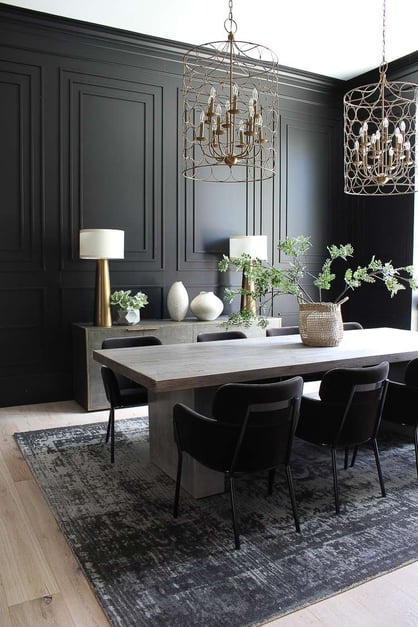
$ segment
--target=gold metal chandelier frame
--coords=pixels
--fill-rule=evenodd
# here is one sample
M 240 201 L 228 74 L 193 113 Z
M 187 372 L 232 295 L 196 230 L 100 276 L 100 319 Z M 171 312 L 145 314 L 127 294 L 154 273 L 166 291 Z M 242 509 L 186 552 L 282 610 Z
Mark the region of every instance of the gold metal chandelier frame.
M 275 53 L 268 48 L 254 43 L 235 40 L 236 24 L 232 16 L 232 1 L 229 0 L 229 16 L 224 25 L 228 35 L 227 40 L 207 43 L 191 49 L 184 58 L 183 94 L 184 106 L 183 138 L 184 177 L 198 181 L 235 182 L 251 182 L 272 178 L 275 172 L 277 157 L 276 145 L 279 122 L 278 91 L 278 62 Z
M 356 87 L 344 95 L 344 190 L 346 194 L 361 195 L 396 195 L 415 192 L 417 184 L 415 168 L 416 160 L 418 85 L 407 82 L 389 82 L 386 75 L 387 67 L 385 56 L 386 2 L 383 0 L 383 47 L 382 62 L 379 68 L 379 79 L 377 83 Z

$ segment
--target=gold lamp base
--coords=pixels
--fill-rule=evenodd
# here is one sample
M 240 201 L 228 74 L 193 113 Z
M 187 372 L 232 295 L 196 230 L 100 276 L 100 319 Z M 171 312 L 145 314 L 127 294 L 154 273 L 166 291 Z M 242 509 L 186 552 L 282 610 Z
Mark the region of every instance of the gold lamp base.
M 111 327 L 112 325 L 110 305 L 110 282 L 108 260 L 106 259 L 97 259 L 96 274 L 96 290 L 95 313 L 95 325 L 101 327 Z
M 241 296 L 241 311 L 247 310 L 252 312 L 255 317 L 257 314 L 257 304 L 255 299 L 248 294 L 244 293 Z M 242 283 L 242 289 L 249 292 L 253 292 L 255 287 L 254 282 L 249 280 L 247 276 L 243 272 Z M 252 263 L 250 260 L 250 266 Z

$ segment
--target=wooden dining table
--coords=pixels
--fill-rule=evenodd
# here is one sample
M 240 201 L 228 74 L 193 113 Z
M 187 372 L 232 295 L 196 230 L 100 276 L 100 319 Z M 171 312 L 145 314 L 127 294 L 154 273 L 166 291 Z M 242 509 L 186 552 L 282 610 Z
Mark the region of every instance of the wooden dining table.
M 174 479 L 176 474 L 177 454 L 173 431 L 172 412 L 174 404 L 180 402 L 187 404 L 203 414 L 210 415 L 213 396 L 218 386 L 230 382 L 244 382 L 298 375 L 321 373 L 334 367 L 350 367 L 371 365 L 387 360 L 392 365 L 405 363 L 418 356 L 418 332 L 391 328 L 369 329 L 346 331 L 340 345 L 333 347 L 311 347 L 303 344 L 299 335 L 268 337 L 256 337 L 234 340 L 101 350 L 94 351 L 94 360 L 148 388 L 150 460 Z M 184 462 L 183 477 L 183 486 L 195 499 L 224 491 L 224 479 L 222 474 L 209 470 L 188 457 Z

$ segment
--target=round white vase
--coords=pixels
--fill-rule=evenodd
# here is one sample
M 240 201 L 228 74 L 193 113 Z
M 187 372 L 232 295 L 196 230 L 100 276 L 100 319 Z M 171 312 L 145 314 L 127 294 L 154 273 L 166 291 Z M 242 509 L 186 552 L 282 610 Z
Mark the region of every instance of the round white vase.
M 189 298 L 187 290 L 181 281 L 176 281 L 171 286 L 168 292 L 167 299 L 167 306 L 170 317 L 176 321 L 182 321 L 186 316 L 189 306 Z
M 198 319 L 207 321 L 214 320 L 220 316 L 224 308 L 224 303 L 212 292 L 207 292 L 203 291 L 194 298 L 190 304 L 190 308 L 192 312 Z

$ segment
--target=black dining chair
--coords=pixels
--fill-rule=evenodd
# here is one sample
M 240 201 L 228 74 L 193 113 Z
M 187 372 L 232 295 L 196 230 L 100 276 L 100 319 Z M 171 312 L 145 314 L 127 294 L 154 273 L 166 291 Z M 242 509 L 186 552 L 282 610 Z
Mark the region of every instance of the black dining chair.
M 114 371 L 110 368 L 106 366 L 102 366 L 101 371 L 106 397 L 110 405 L 110 409 L 106 437 L 106 444 L 110 437 L 111 460 L 113 464 L 115 455 L 114 451 L 115 413 L 117 409 L 140 406 L 148 404 L 148 392 L 145 387 Z M 162 344 L 161 340 L 154 336 L 127 336 L 125 337 L 108 338 L 102 341 L 102 349 L 124 348 L 141 347 Z
M 347 322 L 343 322 L 343 326 L 344 330 L 360 330 L 364 329 L 363 325 L 360 323 L 356 321 L 349 321 Z
M 403 381 L 394 381 L 389 379 L 387 393 L 382 417 L 384 422 L 395 424 L 402 427 L 406 430 L 412 427 L 414 431 L 413 439 L 414 443 L 417 477 L 418 479 L 418 415 L 417 411 L 418 401 L 418 358 L 409 361 L 407 365 L 404 374 Z
M 303 395 L 301 403 L 300 418 L 296 433 L 297 437 L 308 442 L 329 448 L 331 452 L 331 456 L 336 514 L 340 513 L 336 457 L 336 449 L 344 449 L 344 467 L 348 468 L 348 449 L 354 449 L 351 466 L 353 466 L 359 445 L 370 444 L 373 448 L 382 496 L 386 496 L 376 436 L 380 426 L 387 387 L 387 378 L 389 370 L 389 363 L 385 361 L 377 365 L 360 368 L 336 368 L 327 372 L 321 380 L 318 399 Z
M 296 531 L 301 532 L 291 472 L 290 461 L 293 439 L 299 415 L 300 398 L 302 393 L 303 381 L 301 377 L 295 377 L 286 381 L 268 384 L 229 383 L 222 386 L 215 392 L 211 416 L 204 415 L 183 404 L 175 404 L 173 412 L 174 430 L 178 453 L 178 461 L 173 514 L 178 517 L 180 490 L 184 453 L 188 453 L 191 457 L 208 468 L 224 474 L 230 497 L 235 548 L 240 549 L 240 541 L 236 508 L 235 480 L 245 474 L 268 471 L 268 494 L 272 493 L 276 467 L 284 466 L 286 474 Z
M 288 335 L 299 334 L 299 327 L 297 326 L 281 326 L 283 327 L 271 328 L 266 327 L 266 337 L 270 337 Z
M 248 337 L 244 332 L 237 330 L 233 330 L 231 331 L 207 332 L 202 332 L 197 335 L 196 340 L 198 342 L 203 342 L 223 340 L 238 339 L 244 339 Z

